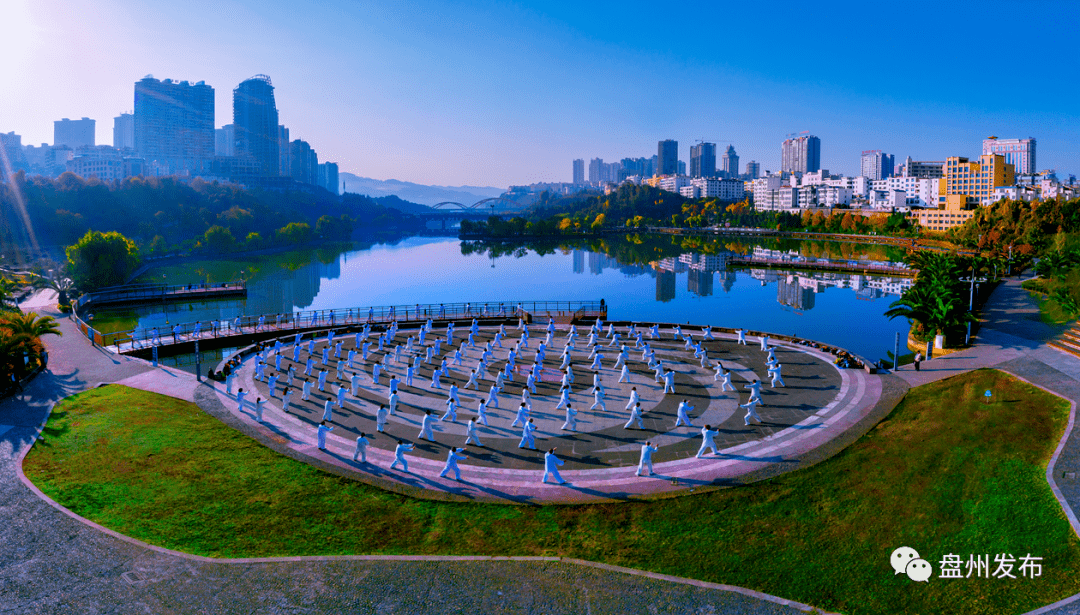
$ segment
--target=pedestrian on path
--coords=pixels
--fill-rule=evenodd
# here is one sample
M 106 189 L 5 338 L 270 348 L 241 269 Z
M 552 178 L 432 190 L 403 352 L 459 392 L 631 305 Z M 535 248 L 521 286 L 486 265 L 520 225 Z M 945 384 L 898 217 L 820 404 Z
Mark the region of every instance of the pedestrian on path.
M 915 371 L 920 371 L 920 364 L 923 359 L 923 355 L 921 351 L 920 351 L 915 354 L 913 363 Z
M 263 416 L 264 402 L 261 397 L 257 397 L 255 405 L 255 411 L 257 422 L 262 423 L 263 421 Z
M 246 394 L 243 388 L 240 388 L 236 396 L 238 404 L 238 410 L 242 412 L 244 405 L 244 401 Z
M 543 476 L 542 482 L 546 484 L 549 476 L 553 477 L 557 484 L 562 485 L 567 484 L 567 481 L 563 480 L 557 468 L 565 463 L 555 455 L 556 447 L 552 447 L 545 455 L 545 470 Z
M 409 472 L 408 467 L 408 462 L 405 457 L 405 453 L 414 449 L 414 445 L 405 443 L 401 440 L 398 440 L 395 450 L 395 459 L 390 466 L 390 470 L 394 470 L 397 465 L 401 464 L 405 473 Z
M 652 454 L 657 451 L 657 447 L 653 446 L 651 441 L 647 441 L 641 448 L 641 454 L 638 467 L 636 473 L 636 475 L 640 477 L 644 475 L 644 471 L 647 466 L 650 477 L 655 474 L 653 468 Z
M 233 383 L 235 379 L 235 373 L 229 373 L 226 377 L 225 383 L 226 385 L 226 392 L 228 395 L 232 395 L 232 389 Z
M 451 447 L 447 457 L 446 463 L 439 476 L 441 478 L 445 478 L 449 472 L 453 472 L 455 475 L 454 481 L 461 481 L 461 473 L 457 462 L 467 459 L 466 455 L 461 454 L 464 449 Z
M 356 439 L 356 445 L 353 457 L 354 462 L 358 460 L 362 463 L 366 463 L 366 451 L 369 443 L 364 432 L 362 431 Z
M 738 339 L 737 343 L 743 345 L 747 345 L 746 336 L 746 331 L 742 329 L 737 330 Z

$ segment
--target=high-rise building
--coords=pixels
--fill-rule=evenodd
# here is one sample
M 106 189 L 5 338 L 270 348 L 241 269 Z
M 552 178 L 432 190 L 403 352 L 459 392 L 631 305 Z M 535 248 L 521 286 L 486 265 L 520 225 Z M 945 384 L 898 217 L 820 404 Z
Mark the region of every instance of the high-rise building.
M 723 178 L 734 179 L 739 177 L 739 158 L 733 146 L 729 145 L 723 155 L 721 160 L 722 174 Z
M 885 154 L 880 150 L 868 150 L 862 152 L 861 159 L 861 176 L 873 180 L 878 180 L 887 179 L 893 175 L 894 167 L 894 156 Z
M 800 173 L 817 172 L 820 168 L 820 138 L 811 135 L 791 136 L 782 143 L 782 160 L 781 171 Z
M 758 179 L 761 175 L 760 167 L 760 163 L 753 161 L 749 161 L 746 166 L 746 171 L 747 179 L 752 180 Z
M 5 134 L 0 132 L 0 180 L 6 181 L 10 175 L 21 169 L 25 169 L 27 165 L 23 147 L 21 141 L 21 135 L 17 135 L 13 131 Z
M 678 142 L 674 140 L 664 140 L 658 142 L 657 166 L 655 170 L 655 175 L 671 175 L 678 174 L 679 170 L 678 165 Z
M 114 118 L 113 137 L 113 147 L 119 149 L 135 149 L 135 139 L 134 134 L 135 130 L 134 115 L 130 113 L 122 113 L 121 115 Z
M 95 147 L 96 120 L 84 117 L 80 120 L 71 120 L 67 118 L 54 122 L 54 146 L 59 145 L 67 146 L 73 149 L 80 147 Z
M 277 130 L 279 146 L 279 175 L 284 176 L 290 176 L 292 171 L 291 144 L 289 133 L 289 129 L 283 125 L 279 125 Z
M 982 155 L 999 154 L 1005 157 L 1005 162 L 1014 165 L 1015 173 L 1028 175 L 1036 173 L 1036 138 L 1018 139 L 1002 139 L 992 136 L 982 141 Z
M 713 177 L 716 173 L 716 145 L 712 143 L 703 142 L 691 147 L 690 172 L 690 177 Z
M 336 195 L 339 191 L 338 165 L 336 163 L 326 162 L 328 163 L 318 164 L 318 185 L 322 187 Z
M 135 149 L 147 163 L 157 169 L 172 173 L 204 170 L 213 159 L 215 150 L 214 89 L 202 81 L 192 84 L 187 81 L 174 82 L 170 79 L 159 80 L 149 75 L 134 84 Z
M 215 130 L 215 156 L 236 156 L 235 141 L 235 124 L 227 124 Z
M 317 156 L 315 152 L 306 141 L 297 139 L 290 144 L 291 156 L 291 176 L 295 181 L 309 184 L 318 185 Z
M 602 159 L 598 158 L 595 158 L 590 161 L 589 168 L 589 184 L 597 184 L 602 181 L 603 170 L 605 165 Z
M 655 292 L 656 301 L 663 302 L 668 302 L 674 299 L 676 294 L 676 272 L 658 267 L 656 267 Z
M 582 185 L 585 183 L 584 174 L 584 159 L 575 159 L 573 162 L 573 183 L 576 185 Z
M 278 176 L 280 161 L 278 135 L 278 115 L 271 81 L 268 76 L 259 74 L 242 82 L 233 92 L 233 122 L 235 129 L 236 156 L 254 159 L 263 176 Z

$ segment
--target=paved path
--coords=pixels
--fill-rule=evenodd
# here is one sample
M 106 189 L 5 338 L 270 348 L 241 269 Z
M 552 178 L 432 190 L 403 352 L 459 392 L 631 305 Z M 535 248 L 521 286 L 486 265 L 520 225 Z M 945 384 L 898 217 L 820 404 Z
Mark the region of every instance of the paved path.
M 256 561 L 206 559 L 178 554 L 132 541 L 60 511 L 19 480 L 17 466 L 35 439 L 53 402 L 101 383 L 118 381 L 148 389 L 164 387 L 177 396 L 194 398 L 196 389 L 213 393 L 208 387 L 196 388 L 192 376 L 178 370 L 155 370 L 144 362 L 89 348 L 68 319 L 61 318 L 62 338 L 45 338 L 51 357 L 49 370 L 30 383 L 23 394 L 0 402 L 0 613 L 211 613 L 351 613 L 441 615 L 448 613 L 663 613 L 787 614 L 802 613 L 809 607 L 744 589 L 606 567 L 584 562 L 533 559 L 513 560 L 490 558 L 284 558 Z M 22 306 L 49 314 L 48 302 L 38 295 Z
M 396 345 L 404 347 L 417 330 L 402 329 L 383 351 L 371 351 L 366 361 L 357 353 L 353 369 L 342 363 L 342 379 L 337 379 L 332 347 L 324 337 L 281 347 L 280 371 L 275 370 L 277 354 L 269 355 L 264 381 L 254 380 L 255 357 L 249 357 L 240 368 L 232 391 L 244 388 L 248 395 L 243 410 L 221 384 L 216 386 L 217 400 L 199 394 L 199 405 L 215 416 L 231 412 L 231 424 L 269 447 L 341 474 L 412 495 L 442 499 L 521 503 L 586 503 L 654 497 L 680 492 L 731 486 L 803 467 L 824 457 L 818 449 L 836 450 L 831 441 L 846 436 L 849 441 L 864 433 L 865 418 L 891 411 L 906 389 L 900 380 L 833 366 L 833 355 L 796 344 L 769 342 L 783 366 L 786 386 L 770 388 L 759 340 L 740 345 L 733 334 L 703 342 L 712 366 L 718 359 L 732 372 L 735 391 L 721 392 L 712 367 L 704 368 L 668 326 L 662 329 L 661 339 L 648 342 L 667 367 L 676 371 L 676 394 L 666 394 L 642 358 L 642 350 L 628 345 L 629 382 L 619 383 L 619 370 L 613 369 L 615 351 L 600 337 L 606 358 L 599 375 L 606 388 L 606 409 L 592 410 L 590 350 L 580 339 L 569 360 L 576 374 L 571 402 L 579 410 L 577 431 L 562 430 L 566 413 L 557 407 L 561 374 L 557 355 L 570 329 L 557 326 L 544 372 L 531 401 L 537 440 L 536 449 L 520 449 L 521 426 L 513 427 L 523 381 L 545 327 L 532 326 L 531 349 L 521 349 L 516 383 L 507 382 L 499 407 L 487 410 L 490 425 L 477 428 L 483 447 L 467 446 L 461 482 L 439 476 L 450 448 L 465 446 L 465 424 L 505 363 L 512 343 L 496 349 L 489 369 L 481 374 L 479 391 L 464 389 L 486 343 L 494 338 L 497 328 L 479 328 L 475 347 L 466 347 L 462 363 L 441 379 L 441 388 L 432 388 L 432 370 L 441 357 L 435 356 L 430 365 L 420 363 L 412 386 L 407 386 L 404 371 L 411 357 L 423 357 L 425 347 L 417 342 L 397 360 Z M 417 438 L 424 415 L 444 416 L 450 385 L 460 386 L 457 422 L 436 422 L 433 441 Z M 387 402 L 389 374 L 400 377 L 398 412 L 389 418 L 384 434 L 376 434 L 375 411 Z M 565 463 L 560 472 L 569 485 L 542 484 L 543 452 L 554 446 Z M 765 381 L 758 421 L 747 422 L 738 404 L 748 402 L 747 385 L 754 380 Z M 325 351 L 330 355 L 325 394 L 314 387 L 309 402 L 300 401 L 300 382 L 316 380 Z M 648 440 L 657 445 L 653 477 L 635 476 L 641 445 Z M 413 443 L 408 472 L 390 469 L 397 440 Z M 644 418 L 641 427 L 626 428 L 631 387 L 640 395 Z M 704 424 L 716 427 L 719 452 L 697 457 Z M 316 426 L 323 420 L 326 401 L 332 403 L 327 451 L 317 449 Z M 361 432 L 369 435 L 368 463 L 352 462 L 355 438 Z M 696 427 L 676 426 L 676 407 L 685 399 L 695 408 L 688 414 Z M 289 368 L 297 370 L 289 410 L 285 413 L 281 400 Z M 355 335 L 337 336 L 343 360 L 358 339 Z M 265 399 L 262 425 L 255 421 L 254 398 Z M 374 364 L 384 365 L 379 386 L 371 382 Z M 344 408 L 336 407 L 338 387 L 344 387 Z M 356 396 L 349 389 L 352 375 L 358 376 Z M 443 344 L 441 351 L 451 360 L 455 349 Z M 267 380 L 280 374 L 272 395 Z M 312 362 L 312 376 L 304 377 L 307 360 Z M 427 348 L 432 347 L 436 332 L 427 336 Z M 460 328 L 454 342 L 465 340 Z M 626 339 L 626 327 L 616 329 Z

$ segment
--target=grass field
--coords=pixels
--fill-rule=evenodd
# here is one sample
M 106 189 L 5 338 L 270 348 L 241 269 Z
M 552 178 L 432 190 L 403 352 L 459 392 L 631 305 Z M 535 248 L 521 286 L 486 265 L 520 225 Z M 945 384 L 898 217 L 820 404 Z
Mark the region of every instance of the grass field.
M 397 495 L 323 472 L 280 455 L 235 432 L 188 403 L 113 385 L 71 397 L 55 409 L 44 435 L 24 461 L 25 472 L 46 494 L 83 516 L 142 541 L 195 554 L 224 557 L 366 554 L 562 555 L 742 586 L 844 613 L 1020 613 L 1080 592 L 1080 545 L 1045 480 L 1045 466 L 1067 424 L 1068 403 L 997 371 L 981 370 L 913 390 L 884 422 L 836 457 L 811 468 L 741 488 L 653 502 L 563 507 L 524 507 L 430 502 Z M 939 561 L 946 555 L 1004 554 L 1042 556 L 1042 576 L 1016 579 L 938 578 Z M 916 583 L 890 569 L 889 554 L 898 546 L 912 546 L 936 568 L 930 583 Z M 994 391 L 993 404 L 982 403 L 985 389 Z

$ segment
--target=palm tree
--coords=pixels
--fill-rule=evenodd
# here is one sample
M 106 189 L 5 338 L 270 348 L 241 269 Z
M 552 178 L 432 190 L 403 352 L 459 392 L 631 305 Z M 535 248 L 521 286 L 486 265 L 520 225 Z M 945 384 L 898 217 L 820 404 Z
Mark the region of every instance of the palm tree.
M 41 289 L 51 289 L 57 292 L 58 296 L 58 303 L 64 305 L 69 303 L 68 292 L 72 290 L 73 286 L 72 280 L 65 278 L 50 279 L 39 275 L 35 275 L 31 282 L 34 288 Z
M 3 310 L 7 304 L 14 305 L 14 293 L 17 287 L 17 283 L 4 277 L 0 277 L 0 310 Z
M 38 316 L 36 312 L 24 313 L 13 313 L 5 315 L 0 321 L 0 329 L 5 329 L 13 337 L 24 336 L 30 338 L 39 338 L 45 335 L 52 335 L 63 336 L 55 319 L 50 316 Z

